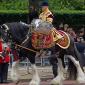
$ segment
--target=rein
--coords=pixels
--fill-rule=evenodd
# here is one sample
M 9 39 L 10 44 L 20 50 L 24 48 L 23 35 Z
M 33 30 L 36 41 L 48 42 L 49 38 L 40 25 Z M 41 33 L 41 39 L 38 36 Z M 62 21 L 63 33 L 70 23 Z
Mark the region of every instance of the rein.
M 27 48 L 18 44 L 15 44 L 16 46 L 27 50 L 30 51 L 34 52 L 35 53 L 39 53 L 37 57 L 39 57 L 43 54 L 43 50 L 40 51 L 40 52 L 33 50 L 29 48 Z
M 37 53 L 38 51 L 33 50 L 29 48 L 27 48 L 18 44 L 15 44 L 16 46 L 27 50 L 30 51 Z

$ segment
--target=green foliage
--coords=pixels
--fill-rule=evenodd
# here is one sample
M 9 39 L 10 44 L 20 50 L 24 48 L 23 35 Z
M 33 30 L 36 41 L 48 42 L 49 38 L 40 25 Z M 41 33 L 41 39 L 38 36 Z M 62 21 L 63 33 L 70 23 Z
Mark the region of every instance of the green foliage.
M 77 25 L 75 26 L 82 25 L 80 26 L 85 25 L 85 0 L 49 0 L 50 9 L 52 10 L 55 16 L 54 20 L 54 24 L 58 26 L 60 26 L 58 25 L 62 22 L 72 25 L 70 26 L 75 25 Z
M 50 8 L 53 10 L 63 10 L 61 9 L 65 10 L 67 9 L 70 10 L 85 10 L 85 0 L 49 0 Z
M 54 20 L 54 24 L 58 26 L 61 22 L 62 22 L 73 25 L 80 24 L 82 25 L 85 24 L 85 0 L 48 0 L 49 2 L 50 8 L 53 12 L 55 16 Z M 28 14 L 28 4 L 29 6 L 28 0 L 0 0 L 0 24 L 8 22 L 21 21 L 27 22 Z
M 54 13 L 63 14 L 61 15 L 66 14 L 84 14 L 85 16 L 85 11 L 83 9 L 82 11 L 78 10 L 69 10 L 65 9 L 67 10 L 53 10 Z
M 72 7 L 76 10 L 85 10 L 84 8 L 85 2 L 85 0 L 67 0 L 69 4 L 69 5 L 67 6 Z
M 84 10 L 85 12 L 85 0 L 42 0 L 44 1 L 48 1 L 50 6 L 50 9 L 55 13 L 65 14 L 66 13 L 71 14 L 75 13 L 74 14 L 76 13 L 85 14 Z M 30 0 L 0 0 L 0 12 L 7 12 L 5 13 L 10 12 L 8 13 L 12 12 L 13 14 L 13 12 L 17 13 L 21 12 L 20 13 L 28 12 L 28 7 L 29 3 L 27 2 Z
M 0 3 L 0 10 L 28 10 L 28 0 L 1 0 Z
M 21 14 L 24 13 L 22 14 L 28 13 L 28 10 L 0 10 L 0 14 L 4 14 L 2 13 L 9 14 Z
M 57 10 L 85 10 L 85 0 L 45 0 L 43 1 L 48 1 L 51 9 L 54 11 Z M 0 10 L 28 10 L 28 1 L 30 0 L 0 0 Z

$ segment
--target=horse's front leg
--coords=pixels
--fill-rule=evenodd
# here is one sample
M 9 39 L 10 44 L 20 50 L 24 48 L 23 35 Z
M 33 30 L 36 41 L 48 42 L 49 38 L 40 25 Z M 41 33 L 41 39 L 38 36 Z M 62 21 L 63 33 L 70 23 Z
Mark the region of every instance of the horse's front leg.
M 11 70 L 11 75 L 10 73 L 11 78 L 13 81 L 13 82 L 17 83 L 19 80 L 19 75 L 18 68 L 19 60 L 18 60 L 14 62 L 13 62 Z
M 65 79 L 64 76 L 63 70 L 64 70 L 61 59 L 59 57 L 58 59 L 58 74 L 51 82 L 52 85 L 63 85 L 63 80 Z
M 74 58 L 74 57 L 69 55 L 68 58 L 71 59 L 71 60 L 74 64 L 77 69 L 77 82 L 80 83 L 85 83 L 85 75 L 80 65 L 79 61 Z
M 40 85 L 40 80 L 39 76 L 36 65 L 34 64 L 32 64 L 33 77 L 32 78 L 31 83 L 30 81 L 29 85 Z

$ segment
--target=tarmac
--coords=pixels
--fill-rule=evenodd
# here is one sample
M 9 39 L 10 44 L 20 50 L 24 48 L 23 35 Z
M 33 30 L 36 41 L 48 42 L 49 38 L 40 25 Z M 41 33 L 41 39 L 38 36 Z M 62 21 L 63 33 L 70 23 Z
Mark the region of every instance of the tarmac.
M 41 84 L 39 85 L 52 85 L 50 83 L 53 78 L 52 70 L 51 66 L 46 66 L 44 67 L 39 67 L 37 68 L 39 73 L 39 75 L 41 79 Z M 32 77 L 32 71 L 31 67 L 29 67 L 29 71 L 26 70 L 26 67 L 19 67 L 20 80 L 18 84 L 17 85 L 29 85 L 29 83 Z M 77 82 L 73 80 L 66 80 L 62 83 L 65 83 L 62 85 L 85 85 L 85 84 L 77 84 Z M 9 83 L 5 84 L 0 84 L 1 85 L 16 85 L 16 84 L 11 81 L 10 77 L 10 70 L 12 69 L 9 69 L 9 72 L 8 81 L 10 81 Z M 65 73 L 65 77 L 68 77 L 67 73 Z

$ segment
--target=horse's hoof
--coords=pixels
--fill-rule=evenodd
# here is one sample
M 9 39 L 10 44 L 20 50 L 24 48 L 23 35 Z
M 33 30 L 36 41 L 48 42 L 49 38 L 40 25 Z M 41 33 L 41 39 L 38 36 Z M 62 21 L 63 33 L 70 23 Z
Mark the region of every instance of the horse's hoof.
M 50 84 L 53 85 L 61 85 L 59 84 Z
M 14 81 L 15 85 L 17 85 L 21 82 L 19 80 L 15 82 Z
M 57 80 L 56 78 L 51 81 L 51 85 L 62 85 L 63 80 L 62 82 L 62 80 Z
M 51 85 L 60 85 L 60 83 L 55 80 L 52 80 L 51 83 Z
M 83 78 L 79 79 L 78 78 L 77 83 L 81 84 L 85 84 L 85 79 L 81 79 Z
M 33 81 L 33 80 L 28 84 L 31 85 L 40 85 L 40 81 Z

